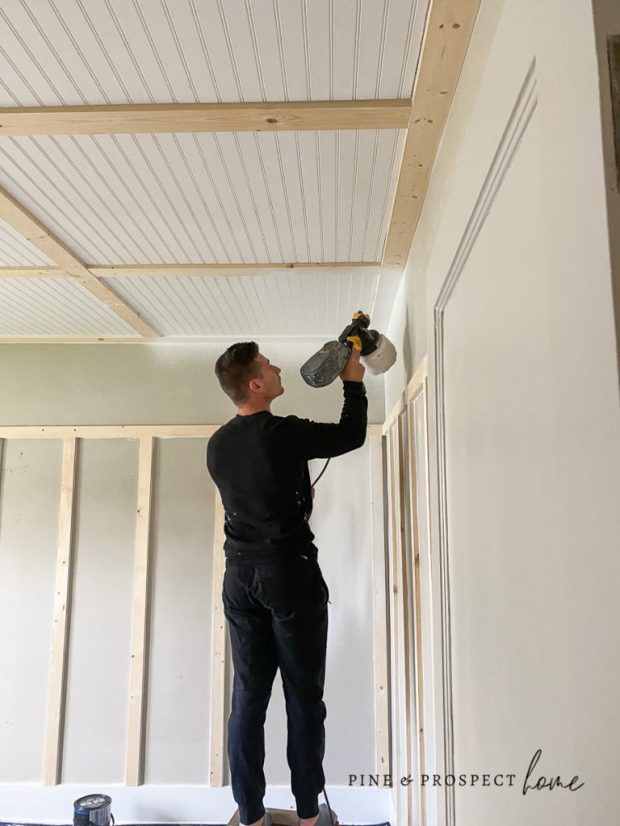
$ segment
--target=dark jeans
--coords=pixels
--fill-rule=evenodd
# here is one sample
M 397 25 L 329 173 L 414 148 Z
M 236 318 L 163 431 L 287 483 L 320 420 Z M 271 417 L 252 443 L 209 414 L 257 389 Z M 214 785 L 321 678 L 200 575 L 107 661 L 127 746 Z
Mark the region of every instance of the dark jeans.
M 225 614 L 229 625 L 234 671 L 232 708 L 228 723 L 228 753 L 233 794 L 239 808 L 241 822 L 249 825 L 264 815 L 263 799 L 266 787 L 263 767 L 265 758 L 264 725 L 274 677 L 279 666 L 283 684 L 288 724 L 287 757 L 298 816 L 306 819 L 318 814 L 318 796 L 325 783 L 322 762 L 324 757 L 326 708 L 323 699 L 325 672 L 329 592 L 317 561 L 299 555 L 282 561 L 251 563 L 227 560 L 222 593 Z

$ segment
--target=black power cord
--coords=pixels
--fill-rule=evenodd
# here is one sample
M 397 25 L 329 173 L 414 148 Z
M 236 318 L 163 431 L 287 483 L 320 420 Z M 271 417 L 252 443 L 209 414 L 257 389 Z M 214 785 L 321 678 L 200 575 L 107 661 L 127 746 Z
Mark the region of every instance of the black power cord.
M 329 815 L 331 826 L 335 826 L 334 820 L 332 815 L 332 811 L 326 791 L 325 786 L 323 789 L 323 793 L 327 804 Z
M 330 458 L 328 458 L 323 468 L 317 478 L 311 483 L 311 487 L 314 487 L 320 479 L 324 473 L 330 461 Z

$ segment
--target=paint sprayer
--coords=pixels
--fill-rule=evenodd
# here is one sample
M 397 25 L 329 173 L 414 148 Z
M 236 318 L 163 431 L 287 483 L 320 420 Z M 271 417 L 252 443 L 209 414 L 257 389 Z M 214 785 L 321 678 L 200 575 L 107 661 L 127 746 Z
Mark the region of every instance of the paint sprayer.
M 386 372 L 396 362 L 396 349 L 389 339 L 375 330 L 369 329 L 370 316 L 358 310 L 353 316 L 352 321 L 343 331 L 338 339 L 325 343 L 322 348 L 308 359 L 301 368 L 300 372 L 305 382 L 315 388 L 324 387 L 334 381 L 344 368 L 354 347 L 360 351 L 360 360 L 369 374 L 376 375 Z
M 395 363 L 397 355 L 393 343 L 385 336 L 369 328 L 370 316 L 358 310 L 353 316 L 351 324 L 344 329 L 338 339 L 325 343 L 321 349 L 308 359 L 299 370 L 306 384 L 316 388 L 325 387 L 335 380 L 345 367 L 354 347 L 360 351 L 360 360 L 366 371 L 372 375 L 378 375 L 386 372 Z M 312 489 L 322 477 L 330 461 L 328 457 L 320 473 L 311 484 Z

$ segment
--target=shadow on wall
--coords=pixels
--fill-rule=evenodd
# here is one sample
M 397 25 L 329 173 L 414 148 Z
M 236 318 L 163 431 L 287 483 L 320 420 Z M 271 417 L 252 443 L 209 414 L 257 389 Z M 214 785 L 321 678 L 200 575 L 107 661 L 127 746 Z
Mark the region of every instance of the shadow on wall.
M 413 350 L 412 346 L 413 334 L 410 328 L 410 315 L 409 308 L 407 305 L 405 312 L 405 320 L 403 332 L 402 356 L 405 374 L 408 379 L 413 375 L 415 366 Z

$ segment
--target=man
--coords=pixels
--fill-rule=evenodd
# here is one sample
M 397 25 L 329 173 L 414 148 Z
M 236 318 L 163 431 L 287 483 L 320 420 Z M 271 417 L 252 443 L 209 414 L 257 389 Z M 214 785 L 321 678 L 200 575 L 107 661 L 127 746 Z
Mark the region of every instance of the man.
M 232 709 L 228 724 L 228 752 L 233 792 L 242 825 L 269 826 L 270 818 L 262 803 L 265 791 L 264 762 L 264 722 L 276 670 L 280 668 L 286 704 L 288 727 L 287 756 L 300 826 L 330 823 L 329 811 L 317 801 L 325 782 L 323 770 L 326 707 L 323 700 L 329 592 L 317 560 L 317 551 L 308 522 L 312 507 L 312 493 L 307 463 L 308 459 L 338 456 L 363 445 L 367 426 L 367 399 L 363 382 L 364 368 L 355 349 L 340 376 L 343 382 L 344 404 L 339 423 L 322 424 L 293 416 L 273 416 L 270 403 L 284 392 L 278 367 L 272 365 L 253 342 L 240 342 L 229 347 L 218 359 L 214 368 L 221 386 L 237 407 L 237 415 L 219 429 L 208 442 L 207 467 L 220 492 L 225 512 L 225 569 L 222 597 L 230 632 L 234 671 Z

